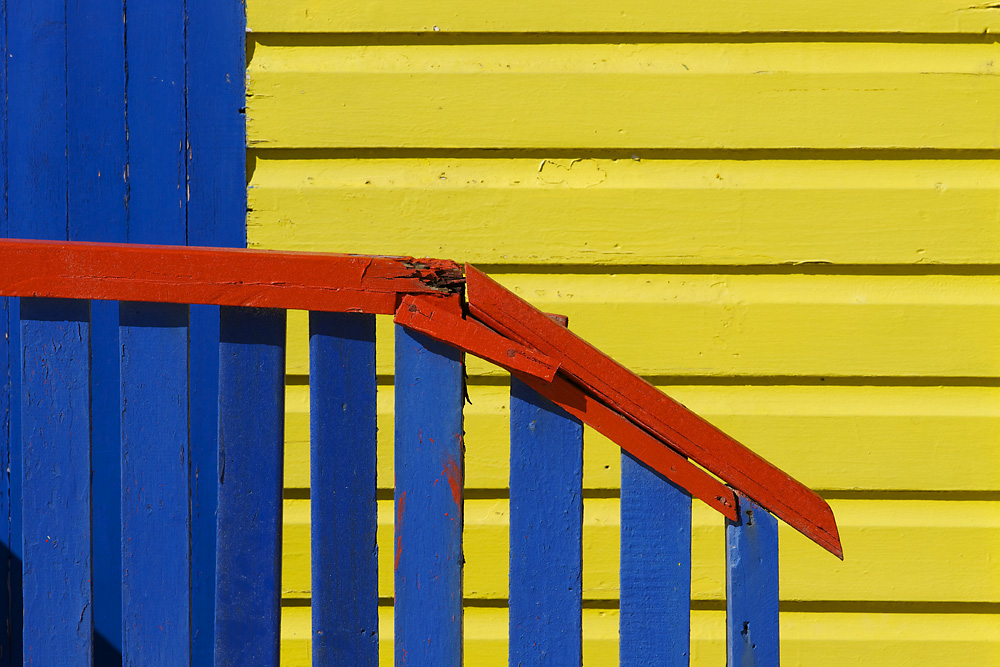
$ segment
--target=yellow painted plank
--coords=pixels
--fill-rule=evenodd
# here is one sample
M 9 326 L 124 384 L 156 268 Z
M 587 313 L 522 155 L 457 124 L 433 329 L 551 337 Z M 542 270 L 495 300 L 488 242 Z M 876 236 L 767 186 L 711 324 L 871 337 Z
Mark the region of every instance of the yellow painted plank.
M 956 0 L 926 0 L 916 3 L 899 0 L 884 0 L 874 4 L 858 0 L 797 3 L 786 0 L 747 3 L 727 0 L 709 5 L 695 2 L 648 3 L 642 0 L 620 0 L 613 2 L 558 0 L 541 4 L 525 0 L 503 3 L 472 4 L 458 0 L 437 1 L 425 0 L 384 2 L 317 0 L 255 0 L 247 3 L 248 27 L 255 32 L 441 32 L 506 33 L 529 32 L 645 33 L 660 32 L 704 33 L 801 31 L 810 32 L 858 32 L 983 33 L 1000 28 L 996 7 L 987 3 L 978 6 Z
M 995 77 L 1000 45 L 990 44 L 780 43 L 754 44 L 564 44 L 286 47 L 257 44 L 248 70 L 248 143 L 256 147 L 387 147 L 599 149 L 642 149 L 888 148 L 999 149 L 1000 89 Z
M 914 665 L 1000 665 L 1000 615 L 956 613 L 946 614 L 908 613 L 819 613 L 785 612 L 780 614 L 781 664 L 787 667 L 837 667 L 866 664 L 882 667 L 910 667 Z M 471 667 L 507 667 L 508 610 L 501 608 L 467 608 L 465 612 L 465 664 Z M 584 666 L 604 667 L 618 663 L 618 610 L 585 609 L 583 613 Z M 717 667 L 725 663 L 725 615 L 723 611 L 692 611 L 691 663 L 693 667 Z M 310 664 L 310 609 L 294 607 L 282 610 L 282 665 L 286 667 L 306 667 Z M 380 666 L 389 667 L 393 664 L 392 608 L 383 606 L 379 611 L 379 648 Z
M 424 159 L 275 159 L 268 150 L 258 155 L 249 190 L 248 245 L 274 249 L 445 257 L 468 262 L 559 265 L 758 264 L 817 262 L 856 264 L 1000 263 L 1000 164 L 991 160 L 741 160 L 428 158 Z
M 998 377 L 1000 368 L 1000 276 L 914 275 L 705 274 L 629 273 L 612 274 L 494 273 L 496 279 L 542 310 L 569 315 L 571 329 L 640 375 L 662 376 L 977 377 Z M 305 329 L 293 318 L 290 325 L 288 373 L 307 373 Z M 377 363 L 380 374 L 392 374 L 392 322 L 384 316 L 378 324 L 379 349 Z M 497 368 L 470 357 L 469 374 L 505 374 Z
M 847 558 L 842 563 L 781 523 L 780 592 L 783 600 L 898 602 L 1000 602 L 1000 574 L 995 565 L 1000 555 L 1000 503 L 974 501 L 832 500 Z M 503 599 L 507 597 L 508 500 L 466 500 L 464 594 L 473 599 Z M 590 499 L 584 502 L 584 596 L 588 599 L 615 599 L 618 593 L 619 504 L 617 499 Z M 693 519 L 692 566 L 692 598 L 698 600 L 724 600 L 725 591 L 723 518 L 706 506 L 696 502 Z M 310 597 L 308 539 L 309 500 L 285 500 L 283 586 L 286 597 Z M 392 501 L 379 501 L 379 596 L 392 597 Z
M 660 388 L 810 487 L 819 490 L 908 490 L 986 492 L 1000 490 L 1000 387 L 949 387 L 664 385 Z M 506 489 L 509 481 L 509 387 L 469 385 L 470 404 L 465 406 L 466 487 L 472 489 Z M 309 435 L 308 386 L 296 385 L 287 388 L 285 486 L 293 488 L 309 487 Z M 595 432 L 585 429 L 584 485 L 590 489 L 614 489 L 620 486 L 620 449 Z M 379 488 L 391 489 L 393 478 L 393 387 L 380 385 L 378 398 L 379 418 Z

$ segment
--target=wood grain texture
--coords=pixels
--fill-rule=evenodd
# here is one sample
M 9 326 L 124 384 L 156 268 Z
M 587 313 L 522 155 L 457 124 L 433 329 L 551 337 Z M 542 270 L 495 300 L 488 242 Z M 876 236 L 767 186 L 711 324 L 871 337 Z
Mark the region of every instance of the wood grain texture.
M 216 574 L 215 664 L 225 666 L 271 666 L 278 662 L 280 635 L 281 543 L 282 535 L 282 481 L 284 396 L 283 392 L 285 317 L 283 310 L 228 308 L 221 309 L 220 335 L 219 408 L 219 481 Z
M 562 0 L 540 7 L 525 0 L 505 4 L 502 9 L 495 5 L 469 6 L 457 0 L 445 2 L 387 2 L 375 4 L 359 0 L 337 3 L 326 0 L 257 0 L 248 4 L 248 23 L 254 32 L 379 33 L 461 33 L 607 33 L 607 41 L 635 38 L 615 33 L 751 33 L 795 32 L 900 33 L 978 33 L 995 31 L 1000 25 L 996 9 L 988 5 L 973 6 L 953 0 L 936 0 L 915 5 L 898 0 L 872 5 L 858 1 L 813 3 L 806 7 L 787 1 L 750 5 L 729 1 L 708 8 L 697 3 L 673 3 L 668 6 L 651 5 L 640 0 L 628 0 L 609 5 L 592 0 L 585 2 Z
M 441 342 L 446 343 L 509 371 L 516 371 L 548 381 L 553 379 L 558 368 L 558 359 L 550 358 L 500 335 L 474 319 L 461 314 L 462 304 L 453 299 L 449 302 L 434 298 L 409 296 L 404 296 L 393 320 L 396 324 L 421 333 Z
M 858 664 L 874 658 L 887 667 L 902 667 L 927 660 L 947 665 L 959 650 L 977 664 L 994 664 L 1000 655 L 1000 621 L 995 614 L 958 613 L 944 614 L 907 613 L 828 612 L 794 612 L 781 614 L 782 665 L 833 667 L 845 664 Z M 466 615 L 468 654 L 476 656 L 476 664 L 486 667 L 507 667 L 507 614 L 504 608 L 470 608 Z M 584 665 L 614 665 L 618 662 L 617 630 L 619 621 L 617 611 L 612 609 L 584 609 Z M 695 667 L 717 667 L 726 663 L 725 612 L 696 610 L 692 614 L 692 649 L 691 664 Z M 309 667 L 309 608 L 285 607 L 283 623 L 283 664 L 295 667 Z M 380 667 L 392 667 L 392 608 L 380 607 L 381 636 Z
M 23 519 L 23 584 L 23 664 L 89 664 L 93 654 L 90 406 L 90 350 L 89 303 L 82 301 L 40 300 L 26 299 L 21 302 L 22 380 L 21 387 L 23 479 L 21 512 Z
M 994 222 L 1000 214 L 1000 167 L 992 159 L 878 159 L 861 150 L 835 159 L 816 159 L 816 152 L 803 148 L 778 159 L 725 159 L 725 155 L 669 159 L 636 150 L 609 157 L 564 156 L 442 157 L 436 154 L 390 159 L 366 150 L 324 160 L 308 152 L 256 150 L 249 191 L 248 238 L 251 247 L 289 250 L 430 255 L 479 263 L 551 267 L 554 274 L 564 265 L 610 266 L 677 265 L 761 265 L 817 262 L 858 265 L 980 264 L 1000 262 L 1000 234 Z
M 1000 583 L 992 566 L 1000 550 L 1000 513 L 991 500 L 892 500 L 864 498 L 830 501 L 842 525 L 844 543 L 852 555 L 843 562 L 835 560 L 788 526 L 780 527 L 781 545 L 782 600 L 809 603 L 809 607 L 860 612 L 878 602 L 879 607 L 901 604 L 914 613 L 934 613 L 954 602 L 956 611 L 980 609 L 1000 601 Z M 509 503 L 505 499 L 468 499 L 465 504 L 465 597 L 476 600 L 502 600 L 508 598 L 508 560 L 496 555 L 509 553 Z M 586 498 L 584 502 L 584 600 L 617 601 L 620 588 L 620 504 L 618 498 Z M 724 522 L 717 512 L 696 501 L 692 507 L 692 599 L 720 603 L 725 600 L 726 572 Z M 283 579 L 286 598 L 306 599 L 310 597 L 308 527 L 310 509 L 308 500 L 286 500 L 285 558 Z M 379 597 L 388 598 L 393 596 L 392 566 L 394 555 L 392 502 L 380 500 L 378 537 L 380 558 Z M 920 560 L 909 557 L 914 550 L 924 555 Z
M 643 462 L 654 471 L 731 519 L 737 518 L 734 492 L 703 470 L 650 434 L 561 376 L 550 383 L 541 382 L 536 379 L 522 376 L 521 380 L 561 408 L 622 448 L 623 452 Z
M 619 650 L 621 667 L 686 666 L 690 663 L 691 537 L 691 496 L 624 451 L 622 457 L 620 536 L 620 595 Z
M 627 155 L 645 150 L 791 149 L 996 149 L 992 129 L 1000 118 L 992 63 L 1000 48 L 993 44 L 793 43 L 767 42 L 744 44 L 469 44 L 309 47 L 256 44 L 248 72 L 248 143 L 254 148 L 392 148 L 620 150 Z
M 127 241 L 127 147 L 125 82 L 126 78 L 124 0 L 96 3 L 66 3 L 66 76 L 68 165 L 67 180 L 67 232 L 69 240 L 120 242 Z M 91 412 L 93 475 L 93 575 L 94 663 L 99 667 L 121 663 L 122 640 L 121 547 L 120 349 L 118 343 L 119 311 L 116 302 L 95 302 L 91 304 Z
M 780 653 L 779 632 L 778 521 L 765 510 L 747 498 L 740 496 L 740 518 L 738 522 L 726 521 L 726 540 L 727 570 L 726 583 L 727 665 L 735 667 L 778 667 Z
M 125 46 L 128 57 L 128 75 L 126 81 L 128 124 L 128 241 L 136 243 L 155 243 L 185 245 L 187 237 L 187 154 L 185 7 L 174 0 L 153 0 L 137 6 L 129 6 Z
M 463 398 L 462 354 L 453 348 L 398 326 L 396 330 L 396 363 L 397 375 L 395 439 L 395 538 L 392 550 L 395 576 L 395 651 L 397 664 L 421 667 L 461 667 L 463 655 L 462 644 L 463 555 L 462 546 L 464 479 L 462 412 Z
M 235 249 L 124 244 L 75 243 L 58 244 L 35 241 L 0 240 L 0 258 L 10 270 L 0 280 L 0 294 L 23 296 L 73 296 L 81 298 L 288 308 L 393 314 L 399 293 L 453 293 L 461 284 L 461 270 L 452 262 L 443 260 L 320 254 L 295 254 Z
M 358 314 L 311 313 L 310 318 L 310 392 L 311 532 L 312 630 L 313 666 L 326 667 L 347 664 L 371 667 L 378 665 L 378 561 L 376 488 L 377 416 L 375 362 L 375 316 Z
M 188 400 L 188 306 L 168 304 L 120 303 L 122 447 L 122 535 L 123 657 L 126 667 L 145 665 L 176 665 L 182 667 L 190 664 L 190 528 Z
M 717 475 L 736 489 L 756 499 L 771 511 L 836 556 L 844 558 L 833 513 L 824 500 L 799 482 L 683 406 L 578 336 L 560 327 L 511 291 L 507 290 L 470 265 L 466 265 L 470 313 L 494 328 L 545 353 L 562 355 L 562 370 L 617 411 L 626 416 L 675 449 Z
M 512 378 L 510 393 L 510 476 L 509 665 L 579 666 L 582 660 L 582 635 L 583 427 L 579 421 L 520 381 Z

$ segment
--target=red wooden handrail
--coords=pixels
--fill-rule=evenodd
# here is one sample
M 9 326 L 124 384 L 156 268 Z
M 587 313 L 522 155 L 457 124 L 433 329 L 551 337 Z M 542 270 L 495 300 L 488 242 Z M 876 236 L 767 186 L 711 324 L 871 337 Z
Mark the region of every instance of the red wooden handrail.
M 397 322 L 500 365 L 664 475 L 733 520 L 736 516 L 734 492 L 686 459 L 695 461 L 841 559 L 843 552 L 833 512 L 821 497 L 566 329 L 470 265 L 465 268 L 446 260 L 234 249 L 17 240 L 0 240 L 0 296 L 42 297 L 206 304 L 385 314 L 395 314 Z M 468 313 L 463 313 L 459 300 L 466 282 L 469 290 Z

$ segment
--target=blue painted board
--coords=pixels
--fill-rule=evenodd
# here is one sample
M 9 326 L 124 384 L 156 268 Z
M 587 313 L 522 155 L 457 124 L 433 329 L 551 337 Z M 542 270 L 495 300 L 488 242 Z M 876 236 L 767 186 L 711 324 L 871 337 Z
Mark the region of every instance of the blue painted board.
M 280 624 L 284 393 L 286 318 L 285 310 L 222 307 L 220 320 L 219 469 L 215 643 L 215 664 L 221 667 L 272 667 L 279 662 Z
M 21 299 L 22 381 L 21 386 L 23 482 L 22 486 L 24 631 L 23 629 L 24 665 L 88 665 L 92 656 L 91 521 L 89 343 L 89 302 L 74 300 Z
M 7 34 L 5 58 L 6 88 L 4 99 L 6 103 L 6 208 L 9 237 L 67 240 L 67 186 L 66 13 L 65 0 L 34 0 L 30 2 L 5 2 Z M 11 512 L 9 544 L 11 551 L 10 601 L 11 656 L 21 656 L 21 622 L 22 600 L 20 568 L 22 535 L 21 512 Z M 12 507 L 21 506 L 21 465 L 20 408 L 15 404 L 10 412 L 10 494 Z M 18 325 L 16 300 L 10 300 L 12 310 L 8 331 L 13 370 L 18 368 L 20 351 L 20 329 Z M 10 375 L 12 401 L 19 401 L 21 374 L 15 370 Z
M 463 366 L 461 353 L 449 346 L 396 325 L 395 350 L 395 613 L 395 664 L 413 667 L 460 667 L 462 663 L 462 548 L 464 471 L 463 448 Z
M 122 454 L 122 528 L 123 660 L 128 667 L 184 667 L 190 664 L 190 599 L 189 590 L 190 544 L 188 403 L 188 305 L 120 303 Z
M 620 572 L 620 664 L 624 667 L 687 666 L 690 659 L 691 536 L 691 497 L 685 491 L 626 453 L 622 452 Z
M 125 82 L 125 11 L 123 0 L 103 0 L 99 2 L 66 2 L 66 70 L 68 169 L 67 173 L 68 235 L 69 240 L 122 242 L 126 241 L 126 168 L 127 156 Z M 93 499 L 94 661 L 96 667 L 121 665 L 121 523 L 120 414 L 117 406 L 120 390 L 120 363 L 118 347 L 118 302 L 94 301 L 91 305 L 92 472 Z
M 11 310 L 16 308 L 16 301 L 6 298 L 0 298 L 0 322 L 3 338 L 0 342 L 0 461 L 10 461 L 12 452 L 19 457 L 20 439 L 15 432 L 18 442 L 12 448 L 11 437 L 11 412 L 19 403 L 11 397 L 11 370 L 17 368 L 16 363 L 12 366 L 11 361 L 20 355 L 11 348 L 11 330 L 19 329 L 19 322 L 10 320 Z M 16 619 L 12 619 L 11 598 L 12 586 L 10 574 L 12 570 L 20 574 L 20 561 L 15 559 L 15 551 L 11 549 L 11 521 L 0 526 L 0 627 L 9 629 L 0 633 L 0 667 L 10 667 L 11 655 L 10 628 L 14 627 L 19 634 L 21 630 L 20 613 Z M 0 475 L 0 516 L 11 516 L 11 483 L 8 475 Z M 7 128 L 7 69 L 0 66 L 0 126 Z M 10 227 L 7 212 L 7 187 L 0 194 L 0 236 L 6 237 L 10 235 Z M 0 51 L 7 58 L 7 14 L 6 3 L 0 3 Z M 0 132 L 0 173 L 7 175 L 8 155 L 7 132 Z M 19 334 L 12 338 L 19 341 Z M 18 595 L 21 587 L 18 581 Z M 19 465 L 16 473 L 20 476 Z M 16 551 L 20 553 L 20 543 Z
M 349 664 L 358 667 L 376 667 L 378 663 L 378 610 L 376 470 L 376 427 L 375 316 L 366 314 L 314 312 L 310 314 L 310 452 L 311 478 L 312 647 L 314 667 L 332 667 Z
M 241 0 L 187 0 L 187 152 L 187 242 L 192 246 L 246 247 L 245 104 L 245 6 Z M 192 660 L 195 665 L 212 665 L 214 649 L 215 534 L 218 468 L 218 427 L 219 307 L 198 305 L 191 308 L 190 374 L 192 459 Z
M 146 0 L 127 4 L 126 50 L 128 61 L 126 88 L 128 123 L 128 242 L 182 245 L 186 244 L 187 162 L 185 15 L 185 3 L 178 0 Z
M 726 545 L 727 567 L 726 591 L 727 599 L 727 664 L 731 667 L 777 667 L 779 660 L 778 528 L 776 518 L 745 496 L 738 494 L 740 523 L 726 522 Z
M 582 424 L 516 378 L 511 378 L 510 431 L 510 514 L 509 665 L 578 667 L 582 662 L 582 539 L 583 505 L 582 497 L 583 435 Z

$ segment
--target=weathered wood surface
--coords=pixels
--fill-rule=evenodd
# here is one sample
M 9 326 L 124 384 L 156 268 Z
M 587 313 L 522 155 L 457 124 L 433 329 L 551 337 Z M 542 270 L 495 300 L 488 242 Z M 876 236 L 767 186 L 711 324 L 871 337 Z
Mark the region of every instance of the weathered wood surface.
M 304 309 L 322 311 L 352 311 L 389 314 L 395 313 L 398 293 L 452 294 L 461 286 L 461 269 L 452 262 L 443 260 L 340 255 L 313 253 L 298 254 L 248 250 L 85 243 L 65 244 L 31 241 L 0 240 L 0 262 L 5 267 L 0 279 L 0 294 L 7 296 L 71 296 L 81 298 Z
M 190 664 L 190 561 L 188 359 L 188 306 L 176 304 L 122 303 L 120 309 L 122 456 L 121 519 L 122 541 L 123 653 L 125 667 L 155 665 L 183 667 Z
M 512 378 L 510 393 L 510 423 L 511 435 L 510 476 L 509 665 L 579 667 L 582 661 L 582 632 L 583 430 L 581 422 L 516 378 Z
M 559 354 L 562 358 L 561 369 L 599 396 L 605 403 L 638 423 L 661 439 L 762 504 L 791 525 L 838 557 L 844 557 L 833 513 L 822 498 L 730 437 L 663 393 L 574 334 L 551 321 L 544 314 L 473 267 L 466 265 L 470 313 L 498 331 L 548 354 Z
M 862 0 L 813 2 L 806 6 L 787 0 L 749 5 L 733 0 L 726 0 L 710 7 L 694 2 L 652 5 L 642 0 L 621 0 L 612 5 L 594 0 L 580 1 L 561 0 L 540 5 L 529 0 L 471 6 L 459 0 L 437 1 L 426 0 L 371 3 L 360 0 L 332 3 L 309 0 L 258 0 L 248 4 L 248 22 L 255 33 L 382 33 L 387 41 L 397 33 L 427 33 L 424 38 L 460 33 L 477 33 L 476 39 L 489 43 L 493 33 L 542 33 L 564 40 L 573 38 L 565 33 L 598 33 L 608 42 L 663 38 L 656 33 L 681 33 L 681 38 L 699 38 L 716 33 L 805 33 L 802 38 L 813 38 L 809 33 L 928 33 L 976 35 L 1000 30 L 997 8 L 989 4 L 970 5 L 962 0 L 932 0 L 915 4 L 901 0 L 889 0 L 873 5 Z M 716 40 L 733 39 L 728 35 L 715 35 Z
M 90 390 L 90 344 L 89 305 L 86 301 L 25 299 L 21 301 L 22 380 L 21 389 L 23 478 L 21 514 L 23 518 L 23 636 L 23 665 L 89 665 L 93 654 L 92 627 L 93 604 L 92 577 Z
M 460 304 L 456 303 L 457 308 L 438 299 L 423 297 L 405 296 L 395 315 L 394 322 L 470 353 L 512 372 L 519 371 L 551 382 L 555 375 L 559 362 L 531 348 L 519 344 L 498 334 L 474 319 L 462 317 Z
M 416 667 L 460 667 L 462 663 L 463 599 L 462 572 L 463 567 L 462 536 L 464 522 L 463 397 L 462 353 L 450 346 L 396 326 L 395 521 L 394 565 L 395 577 L 395 663 Z
M 740 517 L 738 522 L 727 521 L 726 534 L 727 574 L 726 578 L 727 664 L 731 667 L 778 667 L 780 654 L 779 635 L 778 524 L 776 519 L 756 503 L 744 497 L 740 497 Z
M 272 667 L 278 663 L 280 647 L 281 549 L 282 523 L 285 310 L 222 307 L 221 312 L 219 352 L 219 463 L 215 638 L 215 664 L 224 667 Z
M 666 480 L 624 450 L 622 456 L 620 536 L 620 667 L 687 667 L 690 661 L 690 625 L 692 528 L 691 497 L 685 490 Z
M 583 422 L 658 472 L 730 519 L 737 518 L 735 494 L 732 490 L 633 423 L 564 378 L 558 376 L 549 384 L 521 375 L 515 374 L 519 379 L 575 417 Z
M 377 469 L 375 343 L 375 318 L 370 314 L 310 313 L 310 382 L 311 554 L 312 664 L 318 667 L 332 667 L 349 664 L 359 667 L 378 666 L 378 570 L 376 476 Z
M 994 151 L 996 144 L 992 129 L 1000 119 L 1000 92 L 995 84 L 996 71 L 986 64 L 1000 52 L 996 43 L 957 43 L 762 40 L 746 37 L 737 41 L 607 43 L 591 37 L 576 41 L 508 40 L 387 39 L 380 44 L 371 40 L 257 40 L 248 69 L 248 145 L 255 149 L 334 149 L 352 157 L 374 157 L 380 149 L 400 149 L 419 155 L 491 150 L 530 153 L 538 158 L 587 157 L 604 150 L 622 159 L 670 151 L 697 151 L 708 159 L 723 152 L 773 150 L 802 157 L 801 148 L 826 151 L 901 150 Z

